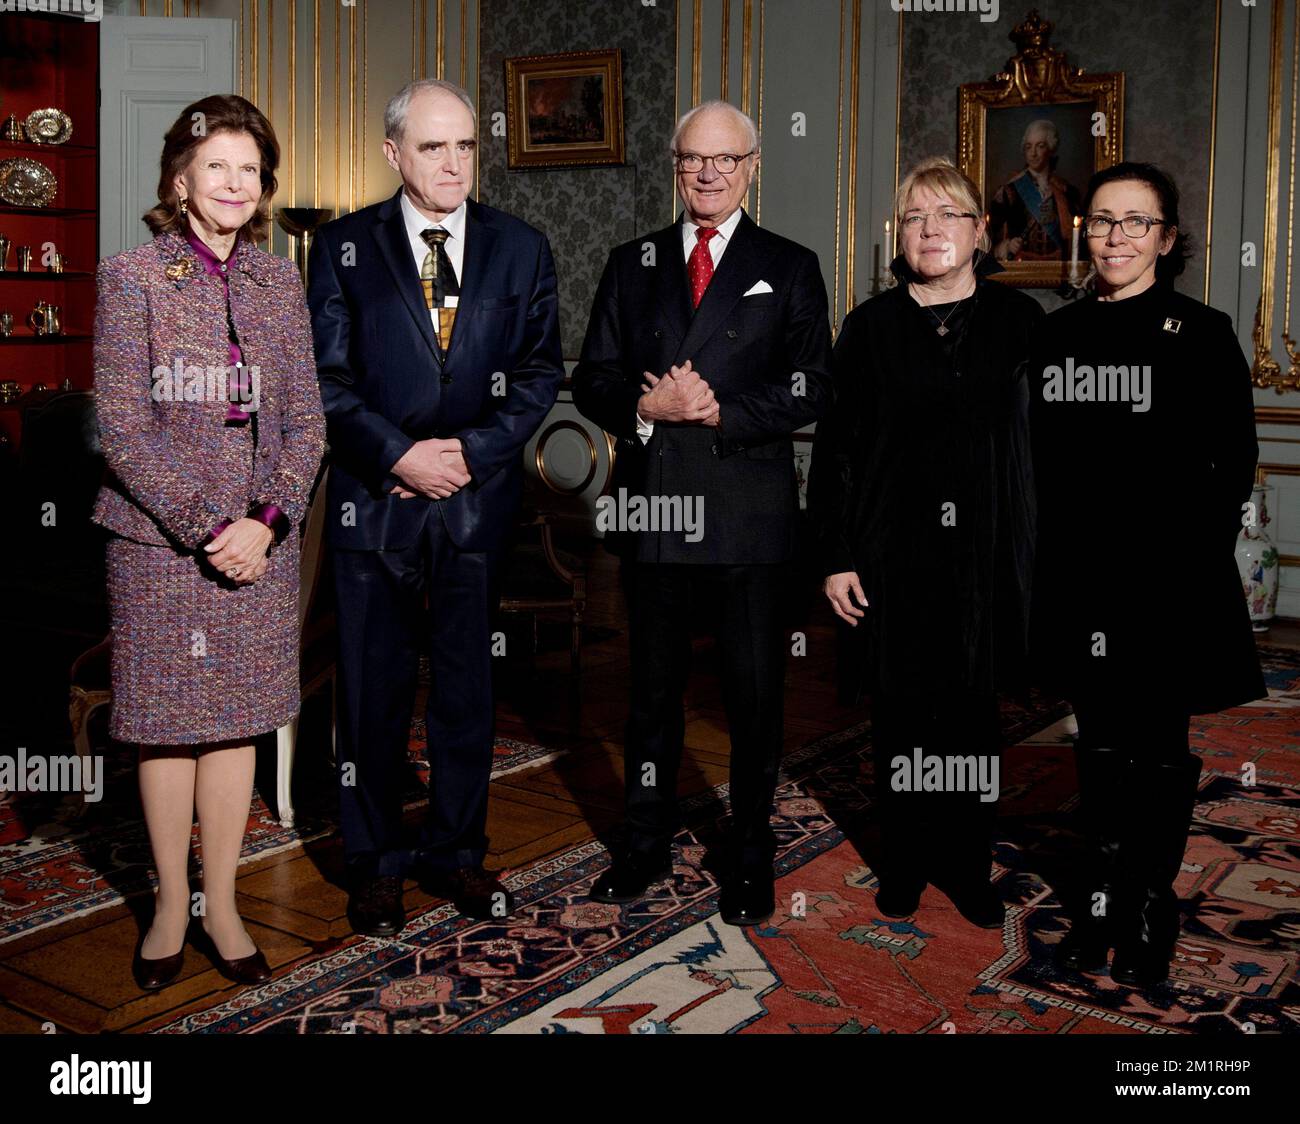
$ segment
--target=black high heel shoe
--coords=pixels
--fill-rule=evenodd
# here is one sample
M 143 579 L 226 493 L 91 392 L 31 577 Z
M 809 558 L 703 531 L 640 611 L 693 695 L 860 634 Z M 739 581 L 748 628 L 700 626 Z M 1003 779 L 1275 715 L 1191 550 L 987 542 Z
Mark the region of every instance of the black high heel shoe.
M 132 959 L 132 974 L 137 985 L 144 991 L 156 991 L 164 988 L 174 981 L 181 971 L 184 959 L 184 940 L 178 953 L 160 958 L 144 958 L 141 950 L 150 930 L 146 930 L 139 939 Z
M 256 948 L 251 955 L 233 960 L 228 960 L 221 956 L 211 936 L 200 923 L 193 935 L 195 945 L 200 948 L 224 977 L 238 983 L 248 986 L 264 983 L 272 979 L 272 973 L 261 950 Z

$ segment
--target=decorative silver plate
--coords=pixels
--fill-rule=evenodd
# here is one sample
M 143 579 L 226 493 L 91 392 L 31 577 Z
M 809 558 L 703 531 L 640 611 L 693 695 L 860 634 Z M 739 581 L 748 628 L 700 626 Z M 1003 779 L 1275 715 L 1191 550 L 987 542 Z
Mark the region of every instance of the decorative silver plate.
M 16 206 L 41 207 L 48 205 L 54 197 L 58 186 L 58 181 L 51 170 L 37 161 L 24 157 L 0 160 L 0 201 Z
M 68 115 L 56 108 L 51 107 L 34 110 L 24 120 L 24 130 L 29 140 L 34 143 L 56 145 L 65 143 L 72 134 L 72 123 Z

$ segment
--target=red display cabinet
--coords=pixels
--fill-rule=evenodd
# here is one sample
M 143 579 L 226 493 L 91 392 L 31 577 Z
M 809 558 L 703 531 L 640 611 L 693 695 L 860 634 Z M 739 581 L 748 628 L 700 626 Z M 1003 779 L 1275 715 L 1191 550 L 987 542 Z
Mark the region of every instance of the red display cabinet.
M 40 163 L 57 178 L 57 190 L 46 207 L 18 206 L 0 199 L 0 233 L 11 243 L 0 279 L 0 310 L 13 314 L 12 335 L 0 339 L 0 382 L 17 382 L 24 392 L 42 384 L 52 390 L 68 382 L 75 388 L 90 389 L 93 373 L 91 344 L 95 303 L 94 273 L 98 254 L 99 166 L 99 23 L 65 15 L 14 12 L 0 19 L 0 162 L 22 156 Z M 3 124 L 12 113 L 21 124 L 32 110 L 53 107 L 70 117 L 73 131 L 65 144 L 51 144 L 9 139 L 3 135 Z M 27 320 L 39 300 L 60 307 L 61 335 L 36 335 Z M 50 272 L 42 262 L 51 246 L 64 257 L 64 273 Z M 31 270 L 19 272 L 18 248 L 31 247 Z

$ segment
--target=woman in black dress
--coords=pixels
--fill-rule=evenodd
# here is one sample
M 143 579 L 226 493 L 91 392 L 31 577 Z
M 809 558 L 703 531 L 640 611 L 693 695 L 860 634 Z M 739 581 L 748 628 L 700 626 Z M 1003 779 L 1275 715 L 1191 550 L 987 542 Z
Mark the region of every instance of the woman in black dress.
M 1004 908 L 990 880 L 991 841 L 1001 744 L 996 690 L 1023 671 L 1034 528 L 1024 366 L 1031 333 L 1044 314 L 1033 298 L 985 277 L 995 270 L 976 189 L 947 159 L 923 161 L 902 183 L 895 203 L 903 251 L 891 266 L 899 284 L 855 308 L 844 321 L 834 349 L 836 407 L 819 426 L 810 474 L 809 506 L 823 545 L 824 591 L 837 615 L 852 626 L 864 624 L 882 841 L 876 906 L 889 917 L 912 915 L 928 882 L 942 889 L 970 922 L 989 928 L 1002 925 Z M 914 767 L 919 750 L 923 766 L 939 759 L 940 788 L 932 789 Z
M 1073 703 L 1079 730 L 1076 755 L 1087 850 L 1069 932 L 1058 947 L 1058 963 L 1075 971 L 1101 971 L 1113 946 L 1112 979 L 1147 987 L 1166 979 L 1180 924 L 1174 885 L 1186 844 L 1202 761 L 1189 752 L 1189 717 L 1246 702 L 1265 694 L 1233 551 L 1253 482 L 1257 451 L 1249 370 L 1228 316 L 1172 289 L 1189 250 L 1179 227 L 1178 190 L 1166 175 L 1151 165 L 1124 163 L 1094 175 L 1086 193 L 1084 226 L 1097 280 L 1096 295 L 1051 314 L 1038 337 L 1030 360 L 1031 420 L 1040 530 L 1034 591 L 1034 648 L 1047 682 Z

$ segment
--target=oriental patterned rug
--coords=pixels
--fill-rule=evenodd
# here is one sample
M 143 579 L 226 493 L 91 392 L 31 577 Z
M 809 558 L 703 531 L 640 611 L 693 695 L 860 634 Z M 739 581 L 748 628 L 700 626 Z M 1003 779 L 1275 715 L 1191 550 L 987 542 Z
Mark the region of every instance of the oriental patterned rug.
M 0 794 L 0 943 L 82 914 L 116 905 L 130 897 L 153 890 L 152 857 L 140 807 L 133 753 L 120 749 L 105 751 L 104 800 L 86 806 L 79 797 L 55 793 Z M 295 783 L 297 801 L 295 825 L 285 828 L 255 791 L 241 854 L 241 864 L 328 836 L 336 831 L 337 803 L 326 765 L 320 769 L 314 785 L 302 783 L 302 762 Z M 566 751 L 506 738 L 496 739 L 493 777 L 554 760 Z M 428 769 L 424 754 L 424 719 L 422 713 L 413 722 L 404 806 L 413 807 L 427 795 Z M 201 868 L 197 825 L 192 836 L 191 867 L 195 878 Z
M 1066 929 L 1051 881 L 1069 861 L 1069 816 L 1075 791 L 1070 740 L 1073 721 L 1045 700 L 1006 717 L 1021 741 L 1006 754 L 995 875 L 1009 914 L 1000 932 L 972 928 L 931 888 L 913 920 L 884 919 L 874 908 L 874 878 L 861 852 L 869 849 L 869 727 L 859 726 L 786 755 L 774 822 L 779 838 L 777 912 L 765 927 L 747 930 L 725 926 L 717 914 L 718 885 L 705 860 L 725 785 L 683 803 L 688 829 L 679 835 L 673 880 L 628 907 L 590 903 L 586 891 L 609 863 L 605 848 L 593 841 L 519 870 L 509 880 L 520 902 L 515 918 L 487 924 L 460 919 L 444 902 L 415 915 L 396 940 L 354 938 L 341 948 L 298 963 L 269 983 L 156 1028 L 165 1033 L 1082 1033 L 1259 1033 L 1300 1031 L 1300 992 L 1295 979 L 1300 941 L 1300 674 L 1295 652 L 1264 651 L 1271 699 L 1193 722 L 1193 747 L 1206 762 L 1190 846 L 1177 887 L 1186 908 L 1172 981 L 1146 994 L 1099 977 L 1059 973 L 1051 953 Z M 1253 785 L 1242 784 L 1245 764 L 1253 765 Z

